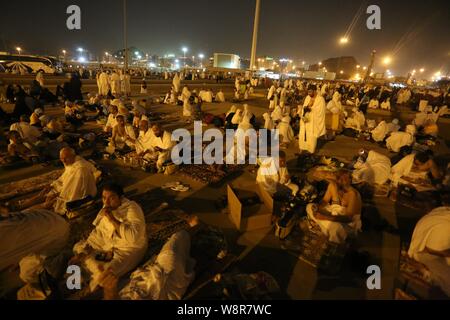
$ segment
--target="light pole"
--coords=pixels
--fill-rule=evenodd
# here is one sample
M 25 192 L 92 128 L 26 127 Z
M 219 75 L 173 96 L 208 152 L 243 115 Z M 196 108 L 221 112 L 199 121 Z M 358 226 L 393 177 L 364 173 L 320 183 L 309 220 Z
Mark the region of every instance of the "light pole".
M 22 49 L 21 47 L 17 47 L 16 50 L 20 56 Z
M 186 67 L 186 54 L 188 51 L 189 50 L 185 47 L 182 48 L 183 53 L 184 67 Z
M 254 26 L 252 44 L 251 58 L 250 65 L 250 70 L 254 71 L 256 66 L 255 64 L 256 60 L 257 45 L 258 31 L 259 24 L 260 10 L 261 0 L 256 0 L 255 17 L 254 22 Z
M 204 53 L 203 55 L 202 53 L 197 56 L 200 58 L 201 64 L 201 68 L 203 68 L 203 63 Z
M 66 50 L 62 50 L 63 55 L 64 59 L 64 62 L 66 62 Z
M 127 27 L 127 0 L 123 0 L 123 23 L 124 43 L 125 49 L 124 53 L 125 55 L 124 62 L 124 71 L 125 73 L 128 69 L 128 50 Z

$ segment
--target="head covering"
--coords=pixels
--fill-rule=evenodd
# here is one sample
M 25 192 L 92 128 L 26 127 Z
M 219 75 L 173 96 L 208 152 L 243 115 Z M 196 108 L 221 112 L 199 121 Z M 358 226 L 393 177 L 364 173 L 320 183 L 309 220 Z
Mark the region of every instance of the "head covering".
M 393 124 L 398 125 L 399 124 L 399 120 L 397 119 L 393 119 L 392 122 Z
M 34 113 L 38 116 L 44 115 L 43 114 L 43 110 L 40 108 L 36 108 L 34 111 Z

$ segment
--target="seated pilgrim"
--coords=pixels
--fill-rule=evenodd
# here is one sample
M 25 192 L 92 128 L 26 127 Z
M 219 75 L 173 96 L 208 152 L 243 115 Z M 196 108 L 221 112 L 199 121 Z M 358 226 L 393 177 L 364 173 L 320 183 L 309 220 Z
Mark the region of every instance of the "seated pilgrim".
M 16 123 L 13 123 L 10 127 L 10 131 L 15 131 L 19 133 L 23 141 L 23 142 L 28 143 L 32 145 L 35 145 L 38 141 L 42 134 L 42 132 L 35 126 L 34 126 L 27 122 L 28 117 L 27 115 L 24 115 L 20 116 L 20 121 Z
M 405 146 L 409 146 L 413 145 L 415 141 L 416 127 L 413 125 L 410 125 L 406 126 L 405 132 L 401 131 L 396 132 L 392 132 L 390 136 L 386 140 L 386 145 L 388 149 L 389 150 L 395 152 L 399 152 L 402 147 Z
M 137 203 L 126 198 L 121 186 L 114 184 L 109 184 L 104 187 L 102 193 L 103 206 L 93 223 L 94 228 L 86 240 L 82 240 L 75 244 L 73 249 L 74 257 L 70 260 L 69 264 L 82 266 L 90 276 L 90 279 L 83 279 L 84 281 L 89 280 L 89 288 L 91 292 L 94 292 L 104 278 L 108 276 L 114 276 L 119 278 L 135 268 L 141 261 L 144 257 L 148 243 L 146 230 L 145 217 L 141 208 Z
M 386 121 L 382 120 L 380 120 L 378 124 L 371 132 L 372 139 L 376 142 L 383 142 L 387 135 L 388 131 L 388 127 Z
M 221 103 L 225 102 L 225 97 L 223 92 L 221 88 L 217 93 L 215 98 L 215 102 L 217 102 Z
M 163 129 L 160 124 L 154 124 L 151 129 L 152 133 L 150 134 L 150 138 L 148 142 L 150 154 L 158 160 L 156 164 L 159 171 L 162 171 L 163 165 L 171 159 L 171 151 L 175 144 L 172 140 L 171 133 Z
M 135 142 L 137 156 L 144 157 L 149 153 L 151 148 L 149 143 L 154 134 L 153 135 L 153 131 L 149 128 L 149 121 L 146 119 L 142 119 L 139 124 L 139 135 Z
M 336 173 L 336 182 L 330 182 L 327 190 L 320 204 L 307 204 L 307 217 L 319 226 L 322 233 L 327 237 L 330 242 L 339 243 L 344 243 L 349 236 L 356 236 L 362 227 L 361 218 L 362 201 L 359 192 L 351 186 L 351 178 L 349 173 L 345 170 L 341 170 Z
M 371 185 L 377 184 L 381 185 L 387 182 L 390 176 L 391 170 L 391 162 L 389 158 L 377 152 L 373 151 L 361 150 L 360 155 L 357 161 L 354 166 L 354 170 L 352 174 L 352 179 L 354 183 L 367 183 Z
M 274 157 L 262 157 L 258 159 L 258 163 L 259 167 L 257 173 L 256 182 L 264 189 L 270 194 L 274 194 L 278 191 L 283 191 L 283 186 L 289 189 L 292 195 L 296 195 L 300 189 L 296 184 L 292 183 L 290 177 L 286 163 L 286 154 L 280 150 L 278 159 Z
M 116 118 L 118 115 L 118 107 L 114 105 L 111 105 L 110 108 L 110 113 L 108 116 L 107 121 L 104 128 L 104 132 L 108 132 L 111 133 L 113 129 L 117 124 L 117 122 Z
M 433 284 L 441 288 L 448 297 L 450 297 L 450 210 L 448 198 L 444 200 L 446 206 L 436 208 L 420 219 L 415 227 L 408 252 L 409 257 L 425 265 L 429 272 L 429 275 Z
M 122 290 L 118 291 L 118 277 L 112 274 L 109 274 L 102 278 L 101 285 L 104 289 L 104 300 L 118 299 L 127 300 L 181 300 L 195 277 L 195 273 L 194 269 L 196 262 L 190 255 L 192 238 L 199 227 L 199 221 L 197 216 L 193 215 L 188 215 L 183 218 L 187 221 L 188 227 L 173 234 L 164 245 L 159 253 L 134 272 L 132 274 L 129 281 Z
M 95 197 L 97 193 L 97 188 L 96 183 L 101 174 L 92 163 L 77 155 L 73 149 L 67 147 L 60 150 L 60 159 L 65 168 L 63 174 L 55 181 L 50 186 L 50 190 L 45 190 L 47 193 L 44 207 L 49 210 L 53 210 L 62 215 L 66 214 L 67 211 L 66 206 L 67 203 L 78 200 L 82 200 L 88 197 Z
M 391 174 L 391 180 L 395 186 L 402 181 L 410 182 L 410 183 L 427 185 L 431 182 L 437 184 L 443 177 L 442 173 L 430 154 L 427 152 L 423 152 L 416 154 L 410 154 L 406 156 L 395 165 L 392 167 Z
M 116 151 L 127 152 L 135 149 L 136 137 L 133 127 L 125 122 L 125 117 L 122 115 L 118 115 L 116 118 L 117 124 L 112 131 L 112 136 L 109 144 L 107 148 L 108 153 L 112 154 Z
M 2 158 L 1 157 L 0 162 L 5 164 L 14 162 L 18 160 L 24 160 L 28 162 L 33 162 L 38 161 L 39 155 L 33 146 L 28 143 L 24 142 L 19 132 L 13 130 L 9 132 L 9 142 L 7 150 L 8 150 L 7 154 Z

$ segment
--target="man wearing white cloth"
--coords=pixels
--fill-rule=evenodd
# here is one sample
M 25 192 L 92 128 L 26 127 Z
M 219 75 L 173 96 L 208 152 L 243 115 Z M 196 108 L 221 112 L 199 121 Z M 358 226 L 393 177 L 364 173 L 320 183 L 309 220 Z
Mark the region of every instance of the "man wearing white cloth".
M 148 240 L 146 230 L 145 217 L 141 208 L 137 203 L 126 198 L 122 188 L 115 184 L 111 184 L 104 187 L 102 192 L 103 206 L 93 223 L 95 227 L 86 240 L 82 240 L 74 245 L 73 249 L 75 256 L 71 259 L 70 264 L 80 264 L 89 271 L 91 276 L 89 286 L 92 293 L 95 290 L 103 278 L 109 275 L 120 277 L 132 270 L 140 263 L 144 256 L 147 249 Z
M 430 277 L 433 284 L 438 286 L 450 297 L 450 210 L 450 206 L 445 206 L 436 208 L 419 220 L 414 230 L 408 252 L 408 256 L 419 262 L 423 263 L 427 267 L 430 272 Z
M 405 130 L 407 132 L 398 131 L 400 132 L 393 132 L 390 136 L 386 141 L 386 145 L 388 149 L 389 150 L 395 152 L 399 152 L 402 147 L 405 146 L 409 146 L 413 145 L 415 141 L 416 127 L 413 125 L 408 125 Z
M 66 214 L 66 203 L 83 199 L 89 196 L 95 197 L 97 193 L 96 180 L 100 175 L 100 173 L 93 164 L 79 156 L 76 155 L 74 150 L 70 148 L 63 148 L 60 152 L 60 159 L 66 168 L 60 178 L 51 184 L 51 189 L 47 195 L 46 199 L 45 208 L 49 209 L 53 207 L 54 211 L 62 215 Z
M 370 151 L 362 150 L 360 153 L 360 158 L 354 166 L 355 169 L 352 174 L 352 179 L 354 183 L 364 182 L 372 185 L 377 184 L 381 185 L 387 182 L 390 176 L 391 172 L 391 162 L 389 158 L 381 154 L 374 151 Z
M 351 181 L 350 174 L 343 169 L 336 174 L 336 182 L 330 182 L 320 205 L 312 204 L 307 205 L 306 209 L 308 218 L 319 226 L 323 234 L 327 237 L 329 241 L 340 244 L 345 242 L 348 236 L 356 236 L 362 227 L 361 218 L 362 201 L 359 192 L 351 186 Z
M 181 82 L 180 77 L 178 73 L 176 73 L 174 77 L 172 82 L 175 94 L 179 93 L 180 91 L 181 86 Z
M 98 89 L 99 95 L 103 96 L 107 96 L 109 91 L 110 83 L 110 81 L 108 75 L 105 71 L 103 71 L 99 74 L 98 79 Z
M 326 104 L 324 98 L 318 94 L 316 86 L 312 85 L 308 90 L 308 95 L 305 100 L 303 107 L 300 123 L 299 145 L 300 151 L 306 150 L 310 153 L 315 153 L 317 144 L 317 139 L 326 134 L 325 118 L 326 112 Z
M 171 155 L 171 151 L 174 146 L 174 142 L 172 141 L 172 137 L 170 133 L 162 128 L 160 124 L 154 124 L 151 129 L 153 134 L 149 140 L 148 144 L 151 152 L 158 159 L 156 164 L 159 171 L 163 171 L 162 170 L 164 163 L 170 160 Z

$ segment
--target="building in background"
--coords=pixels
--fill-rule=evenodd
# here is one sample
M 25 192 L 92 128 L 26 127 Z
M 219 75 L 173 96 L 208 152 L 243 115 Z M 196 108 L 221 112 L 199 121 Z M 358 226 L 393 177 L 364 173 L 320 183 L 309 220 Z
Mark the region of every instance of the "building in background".
M 214 53 L 214 56 L 213 67 L 216 68 L 239 69 L 240 69 L 240 58 L 239 56 L 234 54 L 218 53 Z

